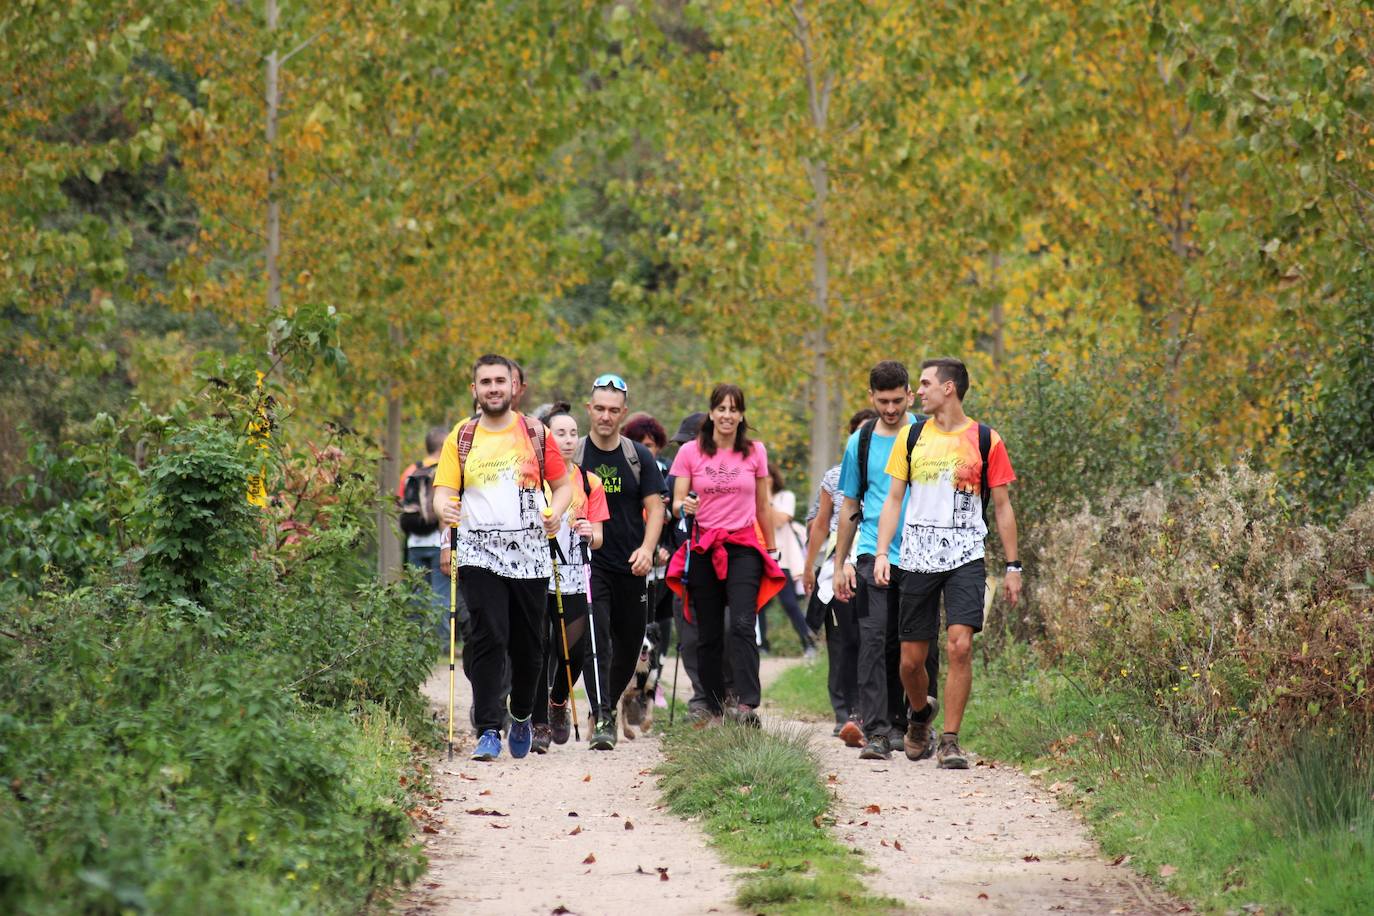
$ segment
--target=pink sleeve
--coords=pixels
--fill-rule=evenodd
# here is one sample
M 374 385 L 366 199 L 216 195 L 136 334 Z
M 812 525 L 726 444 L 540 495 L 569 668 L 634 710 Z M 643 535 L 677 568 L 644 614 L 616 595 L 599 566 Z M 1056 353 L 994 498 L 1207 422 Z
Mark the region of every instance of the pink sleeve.
M 689 442 L 682 445 L 675 457 L 669 472 L 671 476 L 691 479 L 698 452 L 696 442 Z
M 758 440 L 753 443 L 754 448 L 755 478 L 765 478 L 769 476 L 767 453 L 764 444 Z

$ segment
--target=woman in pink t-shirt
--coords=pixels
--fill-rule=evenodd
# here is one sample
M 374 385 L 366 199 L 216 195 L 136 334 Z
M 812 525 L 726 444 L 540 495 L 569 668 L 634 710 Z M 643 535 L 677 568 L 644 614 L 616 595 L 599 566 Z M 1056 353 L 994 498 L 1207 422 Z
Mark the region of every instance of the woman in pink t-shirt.
M 669 568 L 669 586 L 686 593 L 686 611 L 698 627 L 698 667 L 711 709 L 718 716 L 725 710 L 723 660 L 726 649 L 726 607 L 731 608 L 728 646 L 740 721 L 758 726 L 757 707 L 761 699 L 758 648 L 754 639 L 754 614 L 783 586 L 784 577 L 773 556 L 773 530 L 769 520 L 768 464 L 765 446 L 748 438 L 744 394 L 738 386 L 720 383 L 711 393 L 710 411 L 695 440 L 682 445 L 669 472 L 675 479 L 673 513 L 693 516 L 692 554 L 686 582 L 681 582 L 689 545 L 682 545 Z

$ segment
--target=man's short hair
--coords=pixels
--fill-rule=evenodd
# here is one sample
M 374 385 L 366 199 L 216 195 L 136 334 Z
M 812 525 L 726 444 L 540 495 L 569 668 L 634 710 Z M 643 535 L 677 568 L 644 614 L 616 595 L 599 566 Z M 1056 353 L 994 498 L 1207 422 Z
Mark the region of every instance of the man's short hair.
M 434 426 L 430 428 L 425 437 L 425 447 L 428 454 L 433 454 L 439 452 L 443 445 L 448 433 L 448 428 L 441 426 Z
M 485 366 L 493 366 L 498 365 L 503 366 L 513 375 L 515 371 L 515 364 L 509 359 L 501 355 L 488 353 L 479 356 L 472 366 L 472 374 L 475 381 L 478 370 Z
M 900 362 L 889 360 L 885 360 L 878 363 L 871 369 L 869 379 L 869 388 L 873 391 L 882 391 L 909 387 L 909 375 L 905 366 Z
M 929 368 L 937 368 L 936 378 L 942 383 L 949 382 L 954 382 L 957 396 L 962 402 L 970 386 L 969 374 L 965 365 L 961 360 L 951 357 L 941 357 L 925 360 L 922 364 L 922 371 Z

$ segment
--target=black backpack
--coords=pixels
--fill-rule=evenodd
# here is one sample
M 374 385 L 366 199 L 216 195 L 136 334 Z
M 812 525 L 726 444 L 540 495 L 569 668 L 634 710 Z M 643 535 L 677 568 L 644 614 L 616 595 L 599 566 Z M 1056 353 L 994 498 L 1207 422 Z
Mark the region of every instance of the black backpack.
M 853 521 L 862 520 L 864 498 L 868 484 L 868 456 L 877 418 L 865 422 L 861 428 L 858 444 L 859 482 L 858 512 L 854 514 Z M 980 496 L 985 520 L 987 514 L 989 490 L 988 481 L 988 462 L 991 444 L 991 428 L 980 422 L 978 426 L 978 445 L 981 462 Z M 929 417 L 917 414 L 915 422 L 908 427 L 905 446 L 908 465 L 908 483 L 911 475 L 911 454 Z
M 433 508 L 434 480 L 437 465 L 424 466 L 422 462 L 416 462 L 412 471 L 405 480 L 399 520 L 402 531 L 409 535 L 426 535 L 434 532 L 440 525 Z

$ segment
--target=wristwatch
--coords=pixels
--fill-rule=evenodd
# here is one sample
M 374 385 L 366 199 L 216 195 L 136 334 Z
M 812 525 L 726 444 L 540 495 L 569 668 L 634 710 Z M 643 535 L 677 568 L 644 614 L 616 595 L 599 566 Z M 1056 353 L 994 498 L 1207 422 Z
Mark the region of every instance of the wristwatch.
M 1006 563 L 1006 572 L 1023 572 L 1023 567 L 1020 561 L 1010 561 Z

